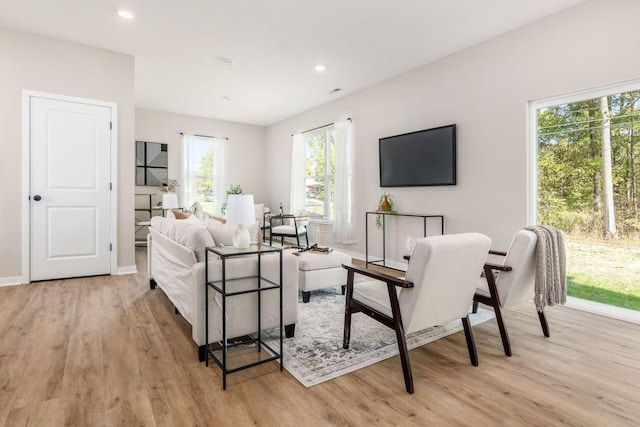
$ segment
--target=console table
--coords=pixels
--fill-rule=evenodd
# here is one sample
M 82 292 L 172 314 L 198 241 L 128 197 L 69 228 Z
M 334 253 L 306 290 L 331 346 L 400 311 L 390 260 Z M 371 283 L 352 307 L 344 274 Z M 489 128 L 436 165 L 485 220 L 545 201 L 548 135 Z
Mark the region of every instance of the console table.
M 235 372 L 275 360 L 280 359 L 280 371 L 283 370 L 282 356 L 283 352 L 283 338 L 282 333 L 283 313 L 282 296 L 283 264 L 283 255 L 282 248 L 263 245 L 252 245 L 245 249 L 237 249 L 233 247 L 206 247 L 205 255 L 205 341 L 206 367 L 208 364 L 210 356 L 222 370 L 223 390 L 226 390 L 226 375 Z M 257 293 L 257 319 L 258 323 L 256 337 L 236 343 L 229 344 L 227 340 L 226 320 L 227 298 L 250 293 Z M 270 290 L 279 291 L 279 353 L 263 341 L 261 337 L 261 293 Z M 222 315 L 222 336 L 221 349 L 209 350 L 209 301 L 208 294 L 210 287 L 221 295 Z M 233 368 L 229 368 L 227 361 L 229 349 L 241 345 L 246 345 L 252 343 L 257 344 L 257 351 L 261 352 L 262 345 L 273 355 Z M 256 255 L 258 259 L 257 275 L 238 279 L 226 279 L 226 261 L 234 256 Z M 264 253 L 279 253 L 279 283 L 275 283 L 263 277 L 261 273 L 261 257 Z M 208 257 L 210 252 L 219 256 L 221 261 L 221 277 L 219 281 L 209 281 Z M 231 291 L 227 289 L 228 282 L 250 279 L 256 278 L 256 286 L 248 289 L 244 286 L 239 291 Z M 222 352 L 221 360 L 216 352 Z M 264 287 L 262 282 L 267 283 Z
M 366 265 L 373 264 L 400 271 L 400 269 L 392 267 L 386 265 L 386 216 L 399 217 L 410 217 L 421 218 L 423 222 L 423 237 L 427 237 L 427 219 L 433 219 L 438 220 L 439 218 L 440 224 L 441 234 L 444 234 L 444 215 L 420 214 L 408 214 L 392 212 L 372 211 L 374 212 L 366 212 L 365 225 L 366 244 L 365 245 L 365 257 Z M 374 260 L 369 260 L 369 215 L 381 215 L 382 245 L 382 259 Z

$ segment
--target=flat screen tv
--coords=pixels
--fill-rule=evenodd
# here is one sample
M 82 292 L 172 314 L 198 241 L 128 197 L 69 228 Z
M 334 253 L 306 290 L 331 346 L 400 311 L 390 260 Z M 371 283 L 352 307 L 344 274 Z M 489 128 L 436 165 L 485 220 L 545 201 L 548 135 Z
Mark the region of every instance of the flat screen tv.
M 435 186 L 456 185 L 456 124 L 446 126 L 393 136 L 379 139 L 380 187 Z

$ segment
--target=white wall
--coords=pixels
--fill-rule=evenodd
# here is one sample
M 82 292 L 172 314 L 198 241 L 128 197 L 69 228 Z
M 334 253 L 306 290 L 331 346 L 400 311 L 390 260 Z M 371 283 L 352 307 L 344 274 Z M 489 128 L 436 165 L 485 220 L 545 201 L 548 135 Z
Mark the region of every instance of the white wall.
M 19 281 L 21 273 L 21 223 L 28 220 L 28 212 L 21 212 L 22 197 L 27 197 L 21 191 L 21 153 L 22 93 L 23 89 L 115 102 L 118 108 L 118 266 L 125 269 L 135 267 L 135 256 L 133 240 L 133 201 L 134 153 L 134 60 L 131 56 L 8 30 L 0 29 L 0 116 L 0 145 L 2 152 L 0 159 L 0 242 L 0 284 Z
M 488 234 L 494 241 L 494 248 L 506 249 L 513 233 L 527 224 L 527 105 L 532 100 L 640 77 L 640 57 L 638 53 L 637 18 L 640 14 L 640 2 L 633 0 L 594 0 L 395 78 L 270 126 L 267 131 L 270 204 L 289 200 L 291 134 L 349 117 L 353 119 L 356 164 L 355 187 L 360 243 L 343 248 L 354 253 L 365 253 L 364 212 L 376 209 L 380 193 L 378 170 L 378 138 L 454 123 L 457 124 L 458 186 L 448 187 L 391 188 L 399 212 L 438 213 L 446 215 L 446 233 L 477 231 Z M 405 251 L 403 230 L 392 227 L 390 239 L 391 258 L 399 260 Z M 375 249 L 379 247 L 379 232 L 373 241 Z M 415 228 L 406 233 L 420 232 L 420 227 Z
M 264 178 L 266 171 L 265 160 L 265 128 L 261 126 L 249 125 L 219 120 L 204 118 L 140 109 L 136 109 L 136 121 L 135 130 L 136 140 L 164 143 L 168 144 L 169 168 L 169 178 L 181 181 L 181 172 L 182 152 L 180 131 L 187 134 L 194 134 L 229 138 L 227 142 L 225 154 L 226 162 L 225 166 L 227 187 L 232 184 L 240 184 L 245 194 L 253 194 L 256 203 L 260 203 L 266 199 L 268 192 Z M 137 194 L 158 193 L 158 187 L 145 187 L 135 186 Z

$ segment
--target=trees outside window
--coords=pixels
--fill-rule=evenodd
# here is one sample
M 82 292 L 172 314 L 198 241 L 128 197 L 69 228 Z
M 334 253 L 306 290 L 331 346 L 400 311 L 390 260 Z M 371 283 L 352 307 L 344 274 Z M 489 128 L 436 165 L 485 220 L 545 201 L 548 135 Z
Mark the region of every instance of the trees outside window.
M 305 209 L 310 212 L 312 218 L 334 220 L 335 166 L 336 162 L 335 147 L 335 133 L 333 125 L 304 135 L 305 149 Z
M 567 96 L 567 101 L 559 100 L 542 101 L 534 104 L 535 116 L 534 121 L 537 149 L 537 223 L 552 225 L 564 230 L 567 235 L 567 278 L 569 295 L 613 305 L 640 310 L 640 221 L 637 183 L 640 176 L 640 83 L 624 86 L 628 90 L 598 89 L 586 94 L 592 96 Z
M 182 195 L 183 205 L 187 208 L 197 201 L 202 205 L 204 211 L 214 214 L 220 214 L 220 208 L 225 199 L 224 164 L 224 149 L 225 139 L 188 135 L 183 136 L 183 180 Z

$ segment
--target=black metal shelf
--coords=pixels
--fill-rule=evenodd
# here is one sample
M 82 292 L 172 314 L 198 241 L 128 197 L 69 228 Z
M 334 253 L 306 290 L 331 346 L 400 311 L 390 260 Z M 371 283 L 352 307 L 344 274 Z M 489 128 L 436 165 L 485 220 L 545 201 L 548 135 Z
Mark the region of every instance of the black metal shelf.
M 221 368 L 223 375 L 223 390 L 226 390 L 226 375 L 276 360 L 280 360 L 280 370 L 283 371 L 283 334 L 282 330 L 283 324 L 283 298 L 282 291 L 283 271 L 282 267 L 283 259 L 282 248 L 263 245 L 252 245 L 246 249 L 238 249 L 231 247 L 207 247 L 205 253 L 205 350 L 206 357 L 205 363 L 208 367 L 210 358 Z M 258 296 L 257 331 L 257 336 L 241 343 L 228 343 L 226 325 L 226 302 L 227 298 L 256 292 Z M 275 350 L 263 341 L 261 335 L 261 294 L 266 291 L 272 291 L 279 290 L 279 351 Z M 209 338 L 209 300 L 208 295 L 210 287 L 222 296 L 222 335 L 221 348 L 215 349 L 210 349 Z M 257 344 L 257 350 L 259 354 L 264 346 L 271 354 L 271 356 L 257 361 L 244 364 L 234 368 L 229 368 L 227 358 L 229 350 L 241 345 L 252 344 Z M 258 255 L 258 270 L 256 275 L 230 279 L 226 278 L 226 260 L 238 256 L 248 256 L 251 255 Z M 261 256 L 268 253 L 279 253 L 279 284 L 262 277 Z M 209 264 L 208 259 L 210 251 L 219 256 L 222 263 L 221 281 L 209 281 Z M 227 283 L 235 281 L 243 280 L 256 278 L 256 288 L 227 292 Z M 262 286 L 262 282 L 266 282 L 270 286 Z M 222 359 L 217 353 L 222 352 Z
M 365 249 L 365 259 L 366 265 L 376 265 L 399 271 L 404 271 L 404 270 L 393 267 L 387 265 L 386 256 L 386 216 L 407 217 L 411 217 L 422 218 L 423 222 L 423 237 L 427 237 L 427 223 L 428 219 L 440 219 L 440 224 L 441 234 L 444 234 L 444 215 L 428 214 L 400 213 L 394 212 L 374 211 L 372 212 L 366 212 L 365 221 L 365 234 L 366 238 Z M 381 223 L 382 237 L 382 259 L 369 260 L 369 215 L 380 215 L 382 219 Z

